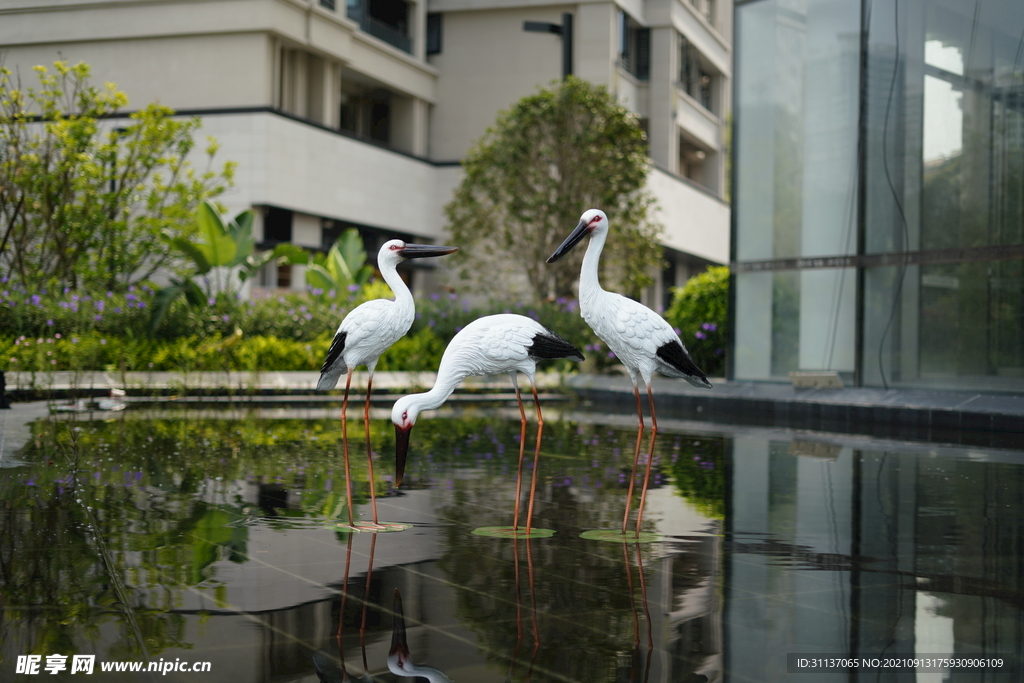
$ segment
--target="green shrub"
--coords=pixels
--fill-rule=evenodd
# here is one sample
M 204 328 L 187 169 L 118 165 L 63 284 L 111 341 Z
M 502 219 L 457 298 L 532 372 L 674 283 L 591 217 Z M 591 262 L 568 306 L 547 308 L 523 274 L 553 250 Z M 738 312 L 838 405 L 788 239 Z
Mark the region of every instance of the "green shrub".
M 696 364 L 709 376 L 723 376 L 725 369 L 729 270 L 726 266 L 713 267 L 691 279 L 682 287 L 674 288 L 673 302 L 664 316 L 677 330 Z

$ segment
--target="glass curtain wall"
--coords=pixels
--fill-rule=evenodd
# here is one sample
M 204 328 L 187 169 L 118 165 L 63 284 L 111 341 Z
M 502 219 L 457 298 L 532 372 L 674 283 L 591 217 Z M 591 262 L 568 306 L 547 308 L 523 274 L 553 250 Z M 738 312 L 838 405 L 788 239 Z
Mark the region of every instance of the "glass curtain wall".
M 1024 68 L 1024 9 L 1018 0 L 996 0 L 977 3 L 958 0 L 883 0 L 873 3 L 869 32 L 867 68 L 867 155 L 865 223 L 864 324 L 863 368 L 865 385 L 926 386 L 972 389 L 1024 390 Z
M 864 385 L 1024 390 L 1024 15 L 1019 0 L 865 0 L 868 4 L 838 0 L 752 0 L 736 6 L 734 270 L 735 331 L 732 376 L 737 379 L 783 379 L 792 370 L 835 370 Z
M 857 4 L 832 0 L 762 0 L 737 7 L 735 53 L 737 74 L 735 106 L 736 136 L 735 267 L 735 330 L 734 375 L 746 379 L 785 378 L 790 371 L 805 369 L 854 370 L 855 275 L 849 268 L 796 268 L 798 259 L 856 253 L 857 139 L 860 10 Z

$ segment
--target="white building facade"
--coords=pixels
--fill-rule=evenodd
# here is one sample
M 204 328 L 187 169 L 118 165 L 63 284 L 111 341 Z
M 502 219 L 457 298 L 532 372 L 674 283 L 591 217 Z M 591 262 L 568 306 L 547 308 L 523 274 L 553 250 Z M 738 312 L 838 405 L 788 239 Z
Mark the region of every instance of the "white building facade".
M 288 240 L 309 248 L 325 248 L 347 226 L 359 227 L 370 253 L 392 236 L 431 242 L 445 240 L 444 206 L 461 177 L 459 161 L 503 109 L 561 76 L 561 43 L 558 36 L 523 32 L 523 21 L 559 22 L 566 11 L 574 16 L 573 73 L 606 87 L 640 117 L 649 135 L 653 168 L 648 185 L 658 201 L 667 267 L 650 296 L 650 304 L 664 306 L 668 287 L 729 256 L 729 210 L 726 201 L 726 126 L 731 80 L 731 2 L 724 0 L 623 0 L 556 5 L 530 0 L 352 0 L 206 0 L 200 2 L 132 0 L 115 5 L 88 0 L 42 3 L 25 0 L 0 0 L 0 47 L 5 65 L 29 80 L 32 66 L 61 59 L 90 64 L 95 82 L 113 81 L 131 97 L 131 110 L 155 101 L 203 119 L 200 135 L 212 135 L 222 144 L 217 159 L 238 161 L 235 185 L 221 200 L 233 211 L 258 208 L 257 235 L 265 244 Z M 271 270 L 263 277 L 263 286 L 302 288 L 302 274 Z

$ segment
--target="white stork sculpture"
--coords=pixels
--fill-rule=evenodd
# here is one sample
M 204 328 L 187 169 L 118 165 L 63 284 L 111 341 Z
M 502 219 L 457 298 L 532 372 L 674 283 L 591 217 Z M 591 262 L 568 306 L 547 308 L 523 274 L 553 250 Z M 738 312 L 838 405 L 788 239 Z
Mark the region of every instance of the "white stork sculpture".
M 415 318 L 415 304 L 410 290 L 396 270 L 397 265 L 403 260 L 446 255 L 458 251 L 456 247 L 409 244 L 397 239 L 384 243 L 378 253 L 378 267 L 384 280 L 396 295 L 395 300 L 379 299 L 365 302 L 350 312 L 342 321 L 335 335 L 322 368 L 317 390 L 328 390 L 334 388 L 342 374 L 347 374 L 341 417 L 342 421 L 346 491 L 350 526 L 354 526 L 347 432 L 347 410 L 352 371 L 358 365 L 366 365 L 369 376 L 365 400 L 364 417 L 371 500 L 374 526 L 379 528 L 375 495 L 375 481 L 369 431 L 369 411 L 373 376 L 379 357 L 394 343 L 408 332 Z
M 651 441 L 638 511 L 635 536 L 639 536 L 646 493 L 650 476 L 657 426 L 652 390 L 650 382 L 655 370 L 667 376 L 684 379 L 697 388 L 712 388 L 702 370 L 695 365 L 685 347 L 670 325 L 659 315 L 642 304 L 616 293 L 605 291 L 600 285 L 598 277 L 600 256 L 608 234 L 609 224 L 606 214 L 599 209 L 591 209 L 583 213 L 577 226 L 547 260 L 549 264 L 562 257 L 586 236 L 591 238 L 582 264 L 579 287 L 581 315 L 598 337 L 604 341 L 626 368 L 633 383 L 639 422 L 632 476 L 630 480 L 622 533 L 626 533 L 644 426 L 638 383 L 641 378 L 646 388 L 652 423 Z
M 545 359 L 560 359 L 585 360 L 582 353 L 554 332 L 528 317 L 512 314 L 497 314 L 477 319 L 469 324 L 452 339 L 442 357 L 434 387 L 428 392 L 403 396 L 394 404 L 392 418 L 396 431 L 396 486 L 402 482 L 411 431 L 421 410 L 436 409 L 444 403 L 466 376 L 508 373 L 514 386 L 521 417 L 521 435 L 513 530 L 518 531 L 519 506 L 527 419 L 517 380 L 517 373 L 521 372 L 529 378 L 537 413 L 538 427 L 531 487 L 528 506 L 526 534 L 530 534 L 541 440 L 544 424 L 535 384 L 537 361 Z

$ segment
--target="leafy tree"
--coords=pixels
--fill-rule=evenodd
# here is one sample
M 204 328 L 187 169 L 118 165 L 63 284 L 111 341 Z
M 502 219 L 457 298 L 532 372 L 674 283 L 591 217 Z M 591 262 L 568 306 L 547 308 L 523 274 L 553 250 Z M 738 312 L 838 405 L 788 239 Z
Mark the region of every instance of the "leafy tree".
M 200 125 L 199 118 L 175 119 L 171 109 L 154 103 L 131 115 L 123 128 L 100 123 L 128 105 L 128 97 L 109 82 L 101 90 L 89 84 L 90 69 L 86 64 L 57 61 L 52 71 L 44 66 L 34 67 L 40 86 L 24 89 L 8 67 L 0 67 L 0 271 L 15 283 L 33 287 L 48 286 L 124 291 L 130 284 L 146 280 L 173 258 L 163 247 L 165 237 L 189 237 L 194 233 L 193 209 L 205 199 L 217 196 L 231 183 L 235 164 L 228 162 L 218 171 L 211 166 L 218 145 L 210 138 L 206 151 L 210 161 L 206 171 L 197 171 L 185 160 L 196 144 L 193 135 Z
M 604 87 L 572 77 L 523 99 L 499 117 L 497 122 L 469 152 L 463 166 L 466 175 L 445 209 L 453 242 L 461 247 L 457 256 L 462 278 L 472 281 L 479 292 L 508 294 L 510 278 L 526 279 L 528 294 L 538 301 L 550 297 L 571 296 L 585 249 L 573 250 L 556 269 L 544 262 L 576 224 L 581 213 L 589 208 L 601 208 L 608 214 L 613 227 L 602 264 L 607 283 L 635 297 L 652 281 L 647 270 L 660 262 L 659 228 L 647 219 L 653 199 L 644 188 L 649 168 L 646 139 L 636 116 L 617 103 Z

